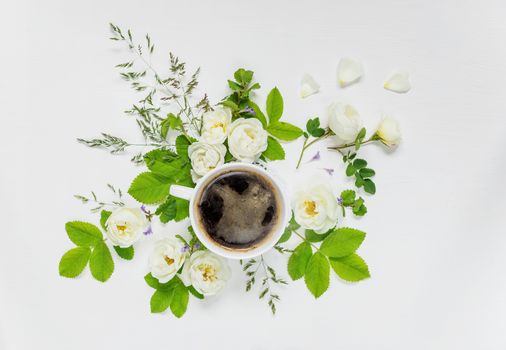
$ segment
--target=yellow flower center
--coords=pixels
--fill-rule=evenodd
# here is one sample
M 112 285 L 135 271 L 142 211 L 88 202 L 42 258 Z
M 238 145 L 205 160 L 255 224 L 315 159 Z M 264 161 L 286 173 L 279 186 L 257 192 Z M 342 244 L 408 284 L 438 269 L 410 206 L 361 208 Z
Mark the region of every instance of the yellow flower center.
M 124 234 L 124 232 L 127 228 L 127 227 L 126 223 L 125 225 L 116 225 L 116 227 L 118 231 L 122 231 Z
M 221 122 L 218 122 L 214 124 L 211 128 L 223 128 L 224 126 L 225 125 Z
M 318 213 L 316 210 L 316 205 L 315 201 L 306 200 L 304 203 L 305 211 L 307 215 L 314 216 L 318 214 Z
M 203 278 L 204 281 L 211 281 L 211 282 L 217 279 L 216 272 L 215 268 L 211 265 L 207 264 L 202 264 L 198 266 L 199 271 L 201 271 Z
M 174 259 L 171 258 L 165 255 L 164 258 L 164 259 L 168 266 L 169 264 L 169 266 L 172 265 L 174 263 Z

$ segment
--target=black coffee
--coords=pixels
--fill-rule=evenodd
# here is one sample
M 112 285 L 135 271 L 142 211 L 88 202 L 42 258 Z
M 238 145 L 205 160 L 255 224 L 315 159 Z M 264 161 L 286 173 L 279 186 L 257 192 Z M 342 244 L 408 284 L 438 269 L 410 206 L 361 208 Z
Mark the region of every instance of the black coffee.
M 254 173 L 245 171 L 232 171 L 221 175 L 210 181 L 201 195 L 198 206 L 200 221 L 209 237 L 221 245 L 233 248 L 247 248 L 255 246 L 270 234 L 278 220 L 278 202 L 277 193 L 267 179 Z

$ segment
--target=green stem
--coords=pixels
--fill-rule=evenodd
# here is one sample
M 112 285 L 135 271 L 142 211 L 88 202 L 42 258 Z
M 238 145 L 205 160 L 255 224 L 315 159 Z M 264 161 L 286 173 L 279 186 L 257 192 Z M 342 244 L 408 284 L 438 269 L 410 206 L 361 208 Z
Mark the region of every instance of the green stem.
M 304 241 L 308 243 L 314 248 L 318 251 L 319 249 L 318 247 L 309 241 L 303 236 L 296 231 L 293 231 L 293 233 L 294 233 L 300 238 Z
M 314 139 L 310 142 L 308 144 L 308 138 L 305 138 L 303 146 L 297 163 L 296 168 L 297 169 L 299 168 L 304 154 L 307 148 L 308 148 L 315 143 L 326 138 L 332 134 L 330 130 L 327 130 L 324 135 L 321 136 Z
M 338 146 L 330 147 L 327 149 L 339 151 L 346 148 L 353 147 L 355 146 L 355 142 L 351 142 L 353 143 L 349 143 Z M 378 140 L 373 136 L 367 140 L 360 143 L 360 145 L 364 145 L 375 141 Z

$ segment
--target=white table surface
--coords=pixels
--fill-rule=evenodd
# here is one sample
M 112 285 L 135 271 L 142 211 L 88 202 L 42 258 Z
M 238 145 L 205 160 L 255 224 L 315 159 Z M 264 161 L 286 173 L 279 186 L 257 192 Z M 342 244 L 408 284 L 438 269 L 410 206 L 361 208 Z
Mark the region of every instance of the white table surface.
M 5 1 L 0 5 L 2 37 L 0 91 L 1 226 L 0 261 L 0 350 L 41 349 L 312 349 L 506 349 L 506 231 L 503 222 L 506 211 L 506 6 L 503 1 L 191 1 Z M 162 66 L 170 49 L 185 59 L 190 67 L 202 66 L 201 87 L 215 103 L 227 92 L 226 81 L 239 66 L 253 69 L 263 88 L 258 96 L 262 102 L 270 88 L 277 85 L 285 98 L 285 119 L 302 127 L 309 116 L 324 116 L 325 107 L 333 100 L 346 98 L 357 106 L 367 127 L 374 128 L 383 110 L 400 119 L 404 140 L 398 150 L 390 155 L 377 146 L 366 146 L 362 154 L 376 170 L 377 195 L 366 199 L 369 212 L 362 220 L 348 218 L 346 223 L 369 233 L 359 252 L 369 263 L 373 278 L 353 286 L 332 278 L 329 292 L 315 301 L 300 280 L 279 291 L 282 299 L 275 318 L 255 294 L 244 292 L 244 277 L 237 264 L 233 264 L 234 275 L 224 294 L 202 303 L 192 298 L 186 315 L 179 321 L 169 314 L 153 315 L 149 312 L 150 289 L 143 281 L 152 239 L 181 231 L 184 225 L 169 225 L 138 245 L 134 262 L 116 260 L 116 271 L 106 284 L 97 283 L 88 272 L 75 281 L 58 277 L 58 260 L 71 245 L 66 236 L 63 223 L 77 218 L 97 222 L 97 218 L 71 196 L 92 190 L 107 197 L 106 182 L 127 189 L 131 180 L 142 169 L 133 167 L 127 155 L 114 157 L 103 151 L 89 149 L 75 142 L 76 137 L 92 137 L 104 131 L 141 141 L 134 122 L 121 114 L 136 98 L 112 67 L 128 56 L 108 39 L 108 21 L 131 28 L 139 35 L 150 32 L 157 47 L 156 66 Z M 338 59 L 344 55 L 361 58 L 366 68 L 363 81 L 346 89 L 337 88 L 335 74 Z M 382 80 L 395 68 L 405 68 L 412 74 L 413 90 L 401 96 L 382 89 Z M 293 172 L 302 140 L 286 146 L 288 160 L 272 165 L 294 185 L 297 179 L 309 179 L 308 171 Z M 336 191 L 351 186 L 338 155 L 324 152 L 322 161 L 305 167 L 336 167 L 332 183 Z M 299 79 L 307 71 L 323 86 L 320 94 L 301 101 L 297 96 Z M 285 275 L 286 258 L 273 252 L 265 257 Z M 323 143 L 313 150 L 326 149 Z

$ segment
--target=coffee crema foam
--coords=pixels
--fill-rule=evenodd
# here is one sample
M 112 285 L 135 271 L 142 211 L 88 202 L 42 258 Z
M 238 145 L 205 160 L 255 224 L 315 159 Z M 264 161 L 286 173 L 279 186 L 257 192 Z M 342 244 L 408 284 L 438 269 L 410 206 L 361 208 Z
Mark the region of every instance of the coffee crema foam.
M 210 180 L 201 194 L 197 204 L 199 220 L 204 232 L 219 245 L 234 249 L 244 249 L 253 248 L 273 232 L 280 216 L 278 211 L 281 206 L 279 195 L 269 180 L 263 176 L 253 172 L 241 170 L 234 170 L 222 174 Z

